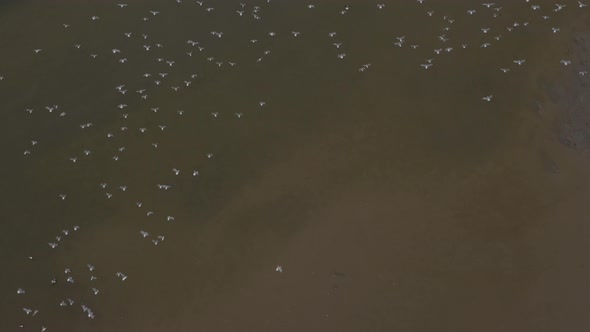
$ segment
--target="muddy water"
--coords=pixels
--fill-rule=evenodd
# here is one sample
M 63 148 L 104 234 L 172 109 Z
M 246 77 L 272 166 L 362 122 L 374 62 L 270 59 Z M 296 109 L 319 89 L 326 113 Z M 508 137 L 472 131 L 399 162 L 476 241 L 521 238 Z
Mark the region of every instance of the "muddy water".
M 555 331 L 588 328 L 584 310 L 587 306 L 586 223 L 588 188 L 587 155 L 563 144 L 555 129 L 568 100 L 576 99 L 572 75 L 585 68 L 572 53 L 573 36 L 586 30 L 588 13 L 572 1 L 561 13 L 545 2 L 537 12 L 523 1 L 498 3 L 499 11 L 462 1 L 399 4 L 351 3 L 349 10 L 333 0 L 313 7 L 276 1 L 246 4 L 242 18 L 239 3 L 152 2 L 117 8 L 114 3 L 28 2 L 1 5 L 0 35 L 3 46 L 0 88 L 5 139 L 2 241 L 2 330 L 94 331 L 303 330 L 372 331 L 413 330 Z M 548 83 L 568 86 L 572 95 L 551 99 Z M 82 311 L 81 304 L 92 308 L 94 320 Z M 68 297 L 76 302 L 71 307 L 58 305 Z M 573 58 L 571 66 L 560 65 L 559 60 Z M 260 21 L 250 13 L 258 4 Z M 185 41 L 199 41 L 203 52 Z M 40 310 L 34 317 L 21 308 Z M 60 107 L 50 113 L 45 107 L 56 104 Z M 419 67 L 432 58 L 432 68 Z M 402 48 L 393 44 L 404 35 Z M 125 83 L 123 95 L 114 88 Z M 527 59 L 521 67 L 512 61 Z M 129 276 L 123 282 L 115 272 Z M 220 39 L 209 32 L 224 32 Z M 481 98 L 493 94 L 491 103 Z

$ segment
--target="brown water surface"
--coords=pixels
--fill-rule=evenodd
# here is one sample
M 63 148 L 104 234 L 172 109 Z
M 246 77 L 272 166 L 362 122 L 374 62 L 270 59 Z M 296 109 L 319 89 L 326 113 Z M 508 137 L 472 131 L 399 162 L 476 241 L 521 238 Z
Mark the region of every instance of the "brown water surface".
M 570 0 L 561 12 L 542 0 L 538 11 L 525 1 L 498 1 L 491 9 L 470 1 L 387 2 L 382 10 L 374 2 L 317 2 L 314 9 L 296 1 L 247 2 L 206 0 L 202 7 L 193 1 L 130 1 L 124 9 L 109 1 L 30 1 L 0 3 L 0 99 L 3 134 L 2 241 L 1 331 L 120 331 L 582 331 L 590 329 L 586 311 L 590 299 L 588 254 L 590 179 L 586 149 L 564 145 L 560 115 L 575 102 L 580 113 L 589 109 L 581 96 L 587 62 L 575 52 L 574 37 L 588 33 L 590 10 Z M 568 137 L 579 137 L 585 126 L 569 126 Z M 92 309 L 94 320 L 82 311 L 82 303 Z M 73 306 L 59 306 L 67 297 L 76 301 Z M 23 307 L 39 311 L 35 316 L 25 314 Z M 561 59 L 572 59 L 572 65 L 559 64 Z M 432 58 L 432 68 L 420 67 Z M 114 88 L 123 83 L 125 95 Z M 198 41 L 201 51 L 186 40 Z M 402 47 L 393 44 L 404 35 Z M 50 113 L 45 106 L 60 105 Z M 123 282 L 115 272 L 129 276 Z M 512 61 L 526 59 L 521 67 Z M 224 32 L 221 39 L 210 31 Z M 493 94 L 491 103 L 481 99 Z

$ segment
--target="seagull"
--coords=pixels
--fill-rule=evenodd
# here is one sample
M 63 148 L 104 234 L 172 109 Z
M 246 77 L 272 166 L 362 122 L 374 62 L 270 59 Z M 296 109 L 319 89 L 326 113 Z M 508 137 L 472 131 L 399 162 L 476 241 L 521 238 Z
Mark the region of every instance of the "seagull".
M 333 45 L 337 48 L 341 48 L 339 47 L 343 44 L 341 43 L 333 43 Z
M 471 15 L 473 15 L 475 12 L 476 14 L 476 10 L 467 10 L 467 13 Z
M 483 3 L 482 5 L 487 7 L 488 8 L 489 8 L 494 5 L 496 4 L 494 3 Z
M 20 287 L 17 291 L 17 295 L 18 294 L 20 295 L 25 294 L 25 290 L 21 288 Z
M 490 28 L 483 28 L 481 29 L 483 33 L 487 33 L 492 29 Z
M 505 68 L 500 68 L 501 71 L 505 73 L 506 73 L 511 69 Z
M 490 102 L 493 97 L 493 95 L 489 95 L 482 98 L 482 100 L 484 100 L 488 102 Z
M 37 53 L 41 52 L 43 50 L 41 49 L 35 49 L 34 52 Z
M 276 272 L 282 273 L 283 271 L 282 266 L 278 265 L 275 269 Z
M 566 66 L 571 64 L 571 61 L 569 60 L 561 60 L 560 63 L 564 65 L 566 65 Z
M 426 69 L 427 69 L 433 65 L 429 63 L 427 64 L 423 64 L 419 65 L 421 66 Z
M 514 60 L 513 62 L 519 65 L 521 65 L 525 63 L 527 61 L 523 59 L 519 59 L 521 60 Z
M 127 4 L 125 3 L 119 3 L 121 4 L 116 4 L 121 8 L 123 8 L 127 6 Z
M 579 1 L 578 0 L 579 8 L 582 8 L 587 6 L 587 4 L 583 3 Z

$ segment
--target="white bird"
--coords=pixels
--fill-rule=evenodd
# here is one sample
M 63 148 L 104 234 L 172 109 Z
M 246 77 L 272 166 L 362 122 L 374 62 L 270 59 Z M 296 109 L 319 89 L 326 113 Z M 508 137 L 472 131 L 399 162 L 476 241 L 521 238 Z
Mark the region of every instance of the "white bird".
M 487 7 L 488 8 L 489 8 L 494 5 L 496 4 L 494 3 L 483 3 L 482 5 Z
M 121 8 L 123 8 L 127 6 L 127 4 L 125 3 L 119 3 L 121 4 L 116 4 Z
M 35 49 L 34 52 L 37 53 L 41 52 L 43 50 L 41 49 Z
M 194 170 L 192 174 L 194 175 L 192 176 L 196 176 L 199 175 L 199 171 L 198 170 Z
M 518 59 L 520 60 L 514 60 L 513 62 L 519 65 L 521 65 L 525 63 L 527 61 L 523 59 Z
M 490 102 L 492 100 L 493 96 L 494 95 L 487 95 L 489 96 L 485 96 L 481 99 L 488 102 Z
M 426 69 L 427 69 L 433 65 L 429 63 L 427 64 L 423 64 L 419 65 L 421 66 Z
M 278 272 L 282 273 L 283 271 L 282 266 L 278 265 L 275 269 L 276 272 Z
M 587 4 L 583 3 L 579 1 L 578 0 L 579 8 L 582 8 L 587 6 Z

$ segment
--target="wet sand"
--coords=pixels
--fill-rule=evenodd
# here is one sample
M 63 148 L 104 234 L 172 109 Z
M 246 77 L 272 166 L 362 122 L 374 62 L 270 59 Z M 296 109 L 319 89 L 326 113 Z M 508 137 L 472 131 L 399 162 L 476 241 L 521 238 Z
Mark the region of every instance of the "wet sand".
M 6 215 L 0 252 L 10 272 L 2 275 L 1 330 L 38 330 L 43 323 L 55 331 L 280 331 L 433 331 L 525 331 L 586 330 L 590 325 L 584 311 L 588 306 L 587 236 L 590 232 L 586 218 L 590 176 L 586 151 L 584 82 L 576 72 L 583 69 L 588 16 L 572 13 L 555 19 L 563 34 L 555 40 L 542 21 L 531 21 L 531 31 L 511 38 L 503 31 L 506 42 L 488 54 L 472 48 L 460 57 L 437 58 L 433 71 L 425 71 L 412 61 L 417 55 L 391 52 L 392 34 L 424 41 L 422 57 L 429 57 L 438 31 L 427 22 L 423 9 L 386 4 L 401 12 L 396 21 L 376 19 L 373 7 L 355 6 L 354 22 L 373 22 L 362 28 L 337 18 L 300 23 L 308 8 L 293 7 L 286 18 L 278 8 L 265 10 L 270 27 L 284 35 L 297 28 L 310 39 L 274 43 L 268 66 L 260 69 L 245 64 L 255 55 L 218 43 L 216 51 L 227 59 L 240 53 L 241 77 L 199 64 L 193 68 L 207 79 L 193 83 L 200 88 L 185 94 L 155 93 L 147 106 L 131 99 L 128 122 L 112 109 L 119 101 L 110 89 L 117 84 L 142 85 L 133 70 L 106 63 L 92 68 L 83 57 L 49 52 L 45 62 L 36 62 L 28 50 L 45 38 L 71 47 L 56 28 L 37 32 L 35 42 L 3 29 L 4 39 L 14 44 L 2 74 L 23 78 L 1 88 L 4 103 L 6 123 L 14 123 L 4 150 L 20 157 L 7 161 L 7 186 L 1 206 Z M 119 17 L 110 5 L 75 9 L 75 16 L 63 12 L 64 4 L 46 5 L 35 2 L 14 6 L 0 21 L 0 26 L 13 26 L 24 18 L 44 20 L 33 9 L 47 10 L 43 24 L 80 23 L 95 13 L 110 21 L 112 31 L 88 27 L 77 31 L 78 38 L 101 37 L 92 47 L 109 49 L 119 43 L 121 29 L 140 29 Z M 464 20 L 465 2 L 432 4 L 434 11 L 458 17 L 457 36 L 477 45 L 481 27 L 492 24 L 499 29 L 530 14 L 520 4 L 502 3 L 506 17 L 482 22 Z M 322 46 L 330 41 L 324 33 L 336 29 L 346 44 L 352 44 L 347 64 L 372 62 L 372 68 L 361 75 L 353 65 L 334 64 L 335 50 Z M 32 105 L 39 109 L 55 100 L 69 113 L 62 127 L 45 113 L 26 119 L 19 110 Z M 223 23 L 231 42 L 266 33 L 269 28 Z M 89 321 L 79 310 L 64 310 L 56 304 L 69 295 L 94 307 L 98 318 Z M 166 17 L 168 31 L 184 31 L 214 22 L 185 23 L 182 10 Z M 148 127 L 147 135 L 117 136 L 114 143 L 105 142 L 104 134 L 124 124 L 131 128 Z M 55 252 L 45 245 L 60 229 L 79 224 L 82 230 L 63 241 Z M 21 158 L 23 143 L 35 136 L 43 139 L 34 163 Z M 519 56 L 527 59 L 526 71 L 513 66 L 512 79 L 506 81 L 497 67 Z M 149 34 L 174 46 L 186 38 L 149 26 Z M 100 296 L 90 297 L 87 264 L 96 265 Z M 93 149 L 93 162 L 67 163 L 67 158 L 87 147 Z M 167 238 L 156 247 L 138 235 L 139 228 Z M 566 54 L 577 63 L 571 72 L 555 65 Z M 22 306 L 43 308 L 41 318 L 24 316 Z M 71 286 L 64 281 L 63 269 L 71 266 L 78 281 Z M 79 132 L 77 124 L 92 120 L 98 130 Z M 110 158 L 122 144 L 128 148 L 116 165 Z M 113 198 L 107 201 L 99 184 L 108 181 Z M 479 99 L 491 90 L 496 97 L 490 107 Z M 112 275 L 121 269 L 130 276 L 123 284 Z M 77 78 L 96 77 L 92 84 L 77 87 Z M 156 183 L 172 183 L 172 191 L 154 190 Z M 174 135 L 161 134 L 155 125 L 165 123 Z M 244 111 L 247 125 L 232 116 L 236 109 Z M 195 168 L 201 171 L 196 183 L 186 174 Z M 27 287 L 27 299 L 15 295 L 17 287 Z M 185 177 L 175 178 L 170 169 L 178 166 Z M 213 111 L 221 112 L 220 122 L 210 121 Z M 374 31 L 389 31 L 373 38 L 364 37 Z M 148 208 L 157 212 L 151 220 L 144 215 Z M 256 104 L 262 99 L 269 104 L 261 111 Z M 156 114 L 145 110 L 151 106 L 162 106 Z M 73 98 L 60 97 L 60 91 L 71 91 Z M 56 194 L 69 193 L 64 205 Z M 58 276 L 58 285 L 49 286 L 51 276 Z M 115 188 L 120 185 L 130 186 L 124 193 Z M 62 86 L 49 84 L 59 76 Z M 181 118 L 175 113 L 179 108 L 187 111 Z M 147 208 L 138 209 L 134 202 L 141 201 Z M 159 141 L 157 153 L 149 144 Z M 214 152 L 211 163 L 205 155 Z M 175 222 L 162 221 L 172 215 Z

